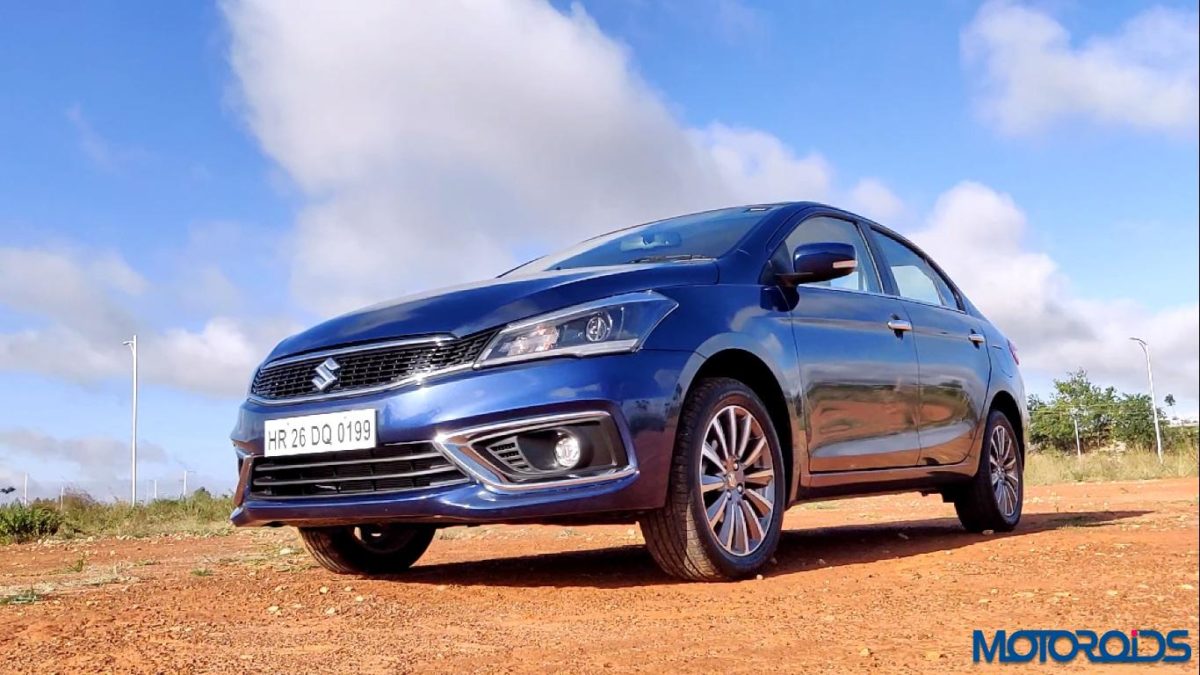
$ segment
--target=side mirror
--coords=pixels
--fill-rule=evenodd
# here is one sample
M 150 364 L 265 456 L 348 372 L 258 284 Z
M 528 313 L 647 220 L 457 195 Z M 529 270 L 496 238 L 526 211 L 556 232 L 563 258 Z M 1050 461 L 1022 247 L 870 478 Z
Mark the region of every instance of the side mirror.
M 793 272 L 777 275 L 781 285 L 790 286 L 825 281 L 849 275 L 857 269 L 856 251 L 851 244 L 829 242 L 821 243 L 805 244 L 797 247 L 794 253 L 792 262 Z

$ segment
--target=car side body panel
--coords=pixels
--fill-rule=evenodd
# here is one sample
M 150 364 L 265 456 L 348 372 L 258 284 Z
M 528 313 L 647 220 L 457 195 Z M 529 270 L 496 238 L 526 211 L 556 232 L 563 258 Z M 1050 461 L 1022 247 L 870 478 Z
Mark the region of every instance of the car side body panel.
M 905 300 L 905 305 L 912 322 L 920 375 L 920 399 L 916 420 L 919 427 L 922 447 L 920 463 L 928 465 L 947 465 L 959 462 L 966 458 L 987 416 L 987 395 L 991 369 L 991 360 L 982 330 L 982 321 L 963 312 Z M 970 337 L 977 334 L 982 342 L 973 342 Z
M 904 316 L 903 304 L 891 297 L 815 287 L 797 287 L 791 315 L 802 393 L 800 404 L 806 413 L 809 464 L 811 472 L 838 472 L 915 466 L 921 453 L 916 411 L 920 402 L 917 357 L 913 336 L 889 329 L 888 322 Z

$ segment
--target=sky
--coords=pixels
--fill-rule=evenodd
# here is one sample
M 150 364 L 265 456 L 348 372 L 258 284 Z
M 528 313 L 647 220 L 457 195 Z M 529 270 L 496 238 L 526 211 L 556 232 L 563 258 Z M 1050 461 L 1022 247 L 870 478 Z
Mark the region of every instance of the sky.
M 0 3 L 0 278 L 0 488 L 29 476 L 31 495 L 56 495 L 63 485 L 107 498 L 128 494 L 130 352 L 121 342 L 138 333 L 140 361 L 139 477 L 168 495 L 188 483 L 226 491 L 236 479 L 229 432 L 253 369 L 278 340 L 328 316 L 409 293 L 491 275 L 600 231 L 730 203 L 815 199 L 861 212 L 910 236 L 934 256 L 971 298 L 1018 346 L 1029 390 L 1045 393 L 1054 378 L 1084 367 L 1098 383 L 1145 392 L 1145 362 L 1131 334 L 1152 344 L 1158 398 L 1174 395 L 1177 414 L 1194 415 L 1200 398 L 1198 24 L 1196 2 L 806 2 L 761 3 L 737 0 L 578 2 L 275 2 L 165 3 L 139 0 L 84 3 Z

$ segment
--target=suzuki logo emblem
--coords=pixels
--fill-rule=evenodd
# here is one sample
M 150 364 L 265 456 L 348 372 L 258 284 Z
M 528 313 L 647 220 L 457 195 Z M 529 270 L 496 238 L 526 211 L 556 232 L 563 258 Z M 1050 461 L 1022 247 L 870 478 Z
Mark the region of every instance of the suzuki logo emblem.
M 310 381 L 318 391 L 324 391 L 338 380 L 337 371 L 341 368 L 340 364 L 331 357 L 330 357 L 315 368 L 316 376 Z

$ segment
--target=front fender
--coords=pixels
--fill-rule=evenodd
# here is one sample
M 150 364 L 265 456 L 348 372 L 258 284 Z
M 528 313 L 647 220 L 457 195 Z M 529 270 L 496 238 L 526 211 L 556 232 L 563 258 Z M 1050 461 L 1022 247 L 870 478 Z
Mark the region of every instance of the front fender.
M 661 348 L 684 349 L 693 352 L 679 374 L 680 400 L 685 400 L 696 379 L 710 372 L 719 372 L 725 376 L 738 377 L 738 372 L 729 372 L 723 367 L 718 370 L 706 370 L 706 366 L 720 362 L 727 363 L 726 356 L 749 357 L 761 364 L 770 374 L 780 391 L 787 409 L 790 435 L 792 439 L 789 500 L 794 497 L 801 477 L 807 475 L 807 430 L 803 412 L 799 363 L 787 303 L 777 289 L 756 285 L 716 286 L 666 289 L 661 292 L 679 301 L 679 306 L 656 330 L 649 343 Z

